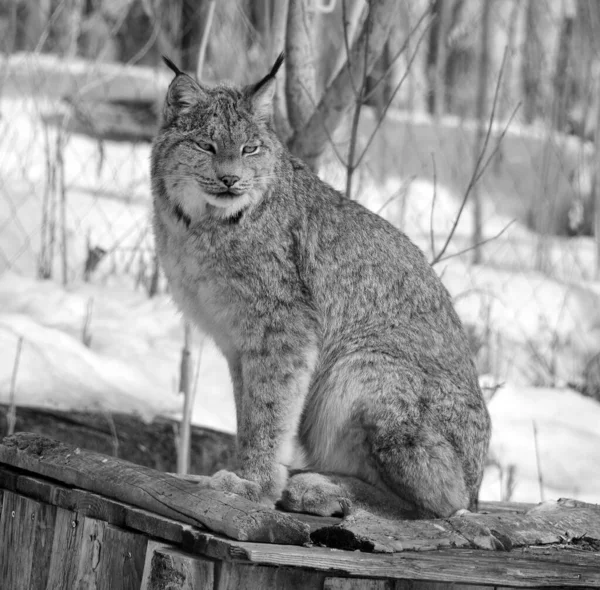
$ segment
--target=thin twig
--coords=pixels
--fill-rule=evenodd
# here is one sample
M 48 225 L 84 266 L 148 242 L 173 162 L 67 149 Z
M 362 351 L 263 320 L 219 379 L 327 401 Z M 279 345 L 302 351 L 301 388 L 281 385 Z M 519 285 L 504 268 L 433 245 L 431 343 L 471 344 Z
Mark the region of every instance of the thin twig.
M 119 457 L 119 448 L 120 444 L 119 442 L 118 435 L 115 423 L 111 413 L 109 412 L 105 412 L 105 417 L 109 426 L 111 434 L 111 439 L 113 454 L 114 457 L 117 458 Z
M 475 184 L 479 179 L 490 161 L 489 157 L 484 168 L 480 169 L 481 164 L 489 142 L 493 125 L 498 99 L 502 76 L 506 61 L 507 53 L 505 49 L 501 66 L 496 85 L 491 112 L 484 141 L 480 152 L 475 164 L 471 178 L 464 193 L 463 198 L 449 234 L 448 235 L 441 250 L 431 263 L 432 265 L 440 261 L 453 237 L 472 189 Z M 496 153 L 501 142 L 520 104 L 515 109 L 505 128 L 497 140 L 492 156 Z
M 8 435 L 14 434 L 16 423 L 16 384 L 23 342 L 23 336 L 20 336 L 18 340 L 16 353 L 14 362 L 9 394 L 9 408 L 7 416 Z
M 496 234 L 488 238 L 482 240 L 476 244 L 473 244 L 467 248 L 451 254 L 441 257 L 436 257 L 431 263 L 432 266 L 436 264 L 461 255 L 466 253 L 474 249 L 482 246 L 488 243 L 497 239 L 501 236 L 515 223 L 516 219 L 513 219 Z
M 355 105 L 352 122 L 350 140 L 346 170 L 346 198 L 352 199 L 352 181 L 354 172 L 356 168 L 354 161 L 356 150 L 358 131 L 358 126 L 364 99 L 364 93 L 366 88 L 368 77 L 368 56 L 370 29 L 371 10 L 369 5 L 366 24 L 366 39 L 364 49 L 363 77 L 360 89 L 355 90 Z M 344 36 L 346 40 L 346 46 L 348 51 L 346 23 L 344 19 Z M 350 60 L 350 55 L 348 52 L 347 57 L 348 63 Z
M 538 436 L 536 422 L 532 420 L 535 451 L 539 490 L 540 494 L 540 499 L 543 503 L 544 499 L 544 493 L 543 478 L 540 457 L 538 442 Z
M 403 182 L 399 189 L 392 194 L 375 213 L 379 216 L 385 208 L 393 201 L 401 195 L 406 192 L 407 187 L 415 180 L 416 176 L 412 175 L 407 179 Z
M 94 297 L 89 297 L 86 307 L 86 312 L 83 325 L 82 332 L 82 342 L 85 346 L 89 348 L 91 344 L 92 337 L 90 332 L 90 328 L 93 308 L 94 302 Z
M 434 225 L 434 211 L 436 202 L 437 192 L 437 173 L 436 168 L 435 157 L 433 153 L 431 153 L 432 164 L 433 168 L 433 192 L 432 203 L 430 213 L 430 240 L 431 246 L 432 256 L 435 260 L 435 248 Z

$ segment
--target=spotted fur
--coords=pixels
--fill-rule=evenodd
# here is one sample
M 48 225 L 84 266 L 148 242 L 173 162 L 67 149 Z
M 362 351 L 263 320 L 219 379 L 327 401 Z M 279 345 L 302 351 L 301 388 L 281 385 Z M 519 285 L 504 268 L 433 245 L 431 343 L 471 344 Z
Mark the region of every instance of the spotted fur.
M 351 501 L 390 516 L 445 516 L 476 503 L 489 441 L 490 424 L 463 329 L 447 292 L 421 252 L 401 231 L 325 184 L 279 142 L 271 123 L 271 103 L 279 61 L 262 81 L 244 88 L 221 85 L 207 89 L 177 70 L 166 96 L 163 125 L 152 147 L 152 179 L 155 235 L 158 252 L 175 300 L 186 316 L 212 336 L 228 361 L 235 394 L 238 429 L 238 460 L 233 472 L 220 472 L 202 483 L 230 491 L 270 504 L 279 499 L 283 508 L 326 514 Z M 288 480 L 288 468 L 302 469 Z

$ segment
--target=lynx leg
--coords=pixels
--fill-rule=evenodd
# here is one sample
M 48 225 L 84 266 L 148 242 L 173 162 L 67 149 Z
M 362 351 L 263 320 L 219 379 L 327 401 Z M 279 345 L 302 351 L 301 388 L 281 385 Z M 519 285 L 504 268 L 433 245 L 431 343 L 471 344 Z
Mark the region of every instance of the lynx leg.
M 477 391 L 469 390 L 467 385 L 444 375 L 439 376 L 422 373 L 414 365 L 397 358 L 385 358 L 375 353 L 347 356 L 334 364 L 322 378 L 315 381 L 318 389 L 308 401 L 323 399 L 322 393 L 329 392 L 326 403 L 316 401 L 306 409 L 301 440 L 308 450 L 310 469 L 322 473 L 334 473 L 353 477 L 380 491 L 387 491 L 401 508 L 421 517 L 446 517 L 461 509 L 470 507 L 476 495 L 487 447 L 489 421 L 482 402 L 479 406 Z M 300 492 L 296 491 L 293 503 L 288 497 L 285 503 L 297 505 Z M 365 495 L 368 502 L 372 493 Z

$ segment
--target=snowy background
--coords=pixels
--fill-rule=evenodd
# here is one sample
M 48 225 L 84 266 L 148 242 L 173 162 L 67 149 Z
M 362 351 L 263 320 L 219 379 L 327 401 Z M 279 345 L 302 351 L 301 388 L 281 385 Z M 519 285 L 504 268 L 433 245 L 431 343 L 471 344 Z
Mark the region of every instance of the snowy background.
M 156 265 L 150 226 L 149 143 L 113 140 L 73 131 L 63 96 L 76 91 L 80 97 L 154 95 L 159 103 L 170 76 L 160 67 L 112 68 L 79 59 L 64 61 L 48 55 L 16 54 L 0 61 L 0 331 L 0 403 L 7 404 L 12 389 L 17 406 L 132 413 L 149 420 L 158 415 L 180 417 L 183 402 L 177 388 L 184 327 Z M 467 202 L 445 256 L 435 267 L 451 294 L 469 335 L 493 421 L 492 445 L 481 495 L 482 500 L 536 501 L 564 496 L 600 503 L 600 402 L 577 391 L 600 386 L 600 287 L 596 243 L 592 235 L 567 236 L 560 228 L 544 235 L 533 230 L 529 218 L 533 198 L 543 194 L 568 216 L 591 215 L 581 199 L 592 192 L 593 143 L 550 131 L 542 125 L 524 125 L 517 117 L 478 187 L 484 222 L 480 263 L 474 265 L 469 248 L 473 231 L 473 204 Z M 467 118 L 449 115 L 439 119 L 392 109 L 356 175 L 356 199 L 407 233 L 433 260 L 452 230 L 470 174 L 474 128 Z M 192 356 L 197 395 L 192 422 L 227 432 L 236 432 L 231 386 L 225 361 L 210 341 L 195 333 Z M 338 188 L 344 188 L 344 171 L 331 152 L 325 158 L 320 174 Z M 373 114 L 367 109 L 360 121 L 359 138 L 364 144 L 374 127 Z M 345 146 L 349 123 L 339 128 L 339 146 Z M 14 381 L 15 360 L 20 339 L 23 344 Z M 102 255 L 93 265 L 93 253 Z

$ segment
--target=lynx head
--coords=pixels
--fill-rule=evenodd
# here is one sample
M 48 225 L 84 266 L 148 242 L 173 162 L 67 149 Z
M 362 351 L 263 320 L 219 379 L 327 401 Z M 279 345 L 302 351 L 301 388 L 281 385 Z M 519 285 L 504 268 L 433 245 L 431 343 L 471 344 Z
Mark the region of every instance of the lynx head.
M 165 58 L 165 62 L 177 74 L 169 86 L 165 102 L 162 127 L 154 143 L 152 151 L 152 176 L 154 191 L 164 195 L 188 217 L 193 220 L 203 214 L 208 203 L 214 215 L 225 218 L 234 216 L 261 199 L 275 176 L 275 167 L 282 147 L 272 127 L 272 103 L 275 87 L 275 76 L 283 60 L 281 53 L 268 74 L 257 83 L 240 89 L 225 85 L 208 88 L 201 85 Z

